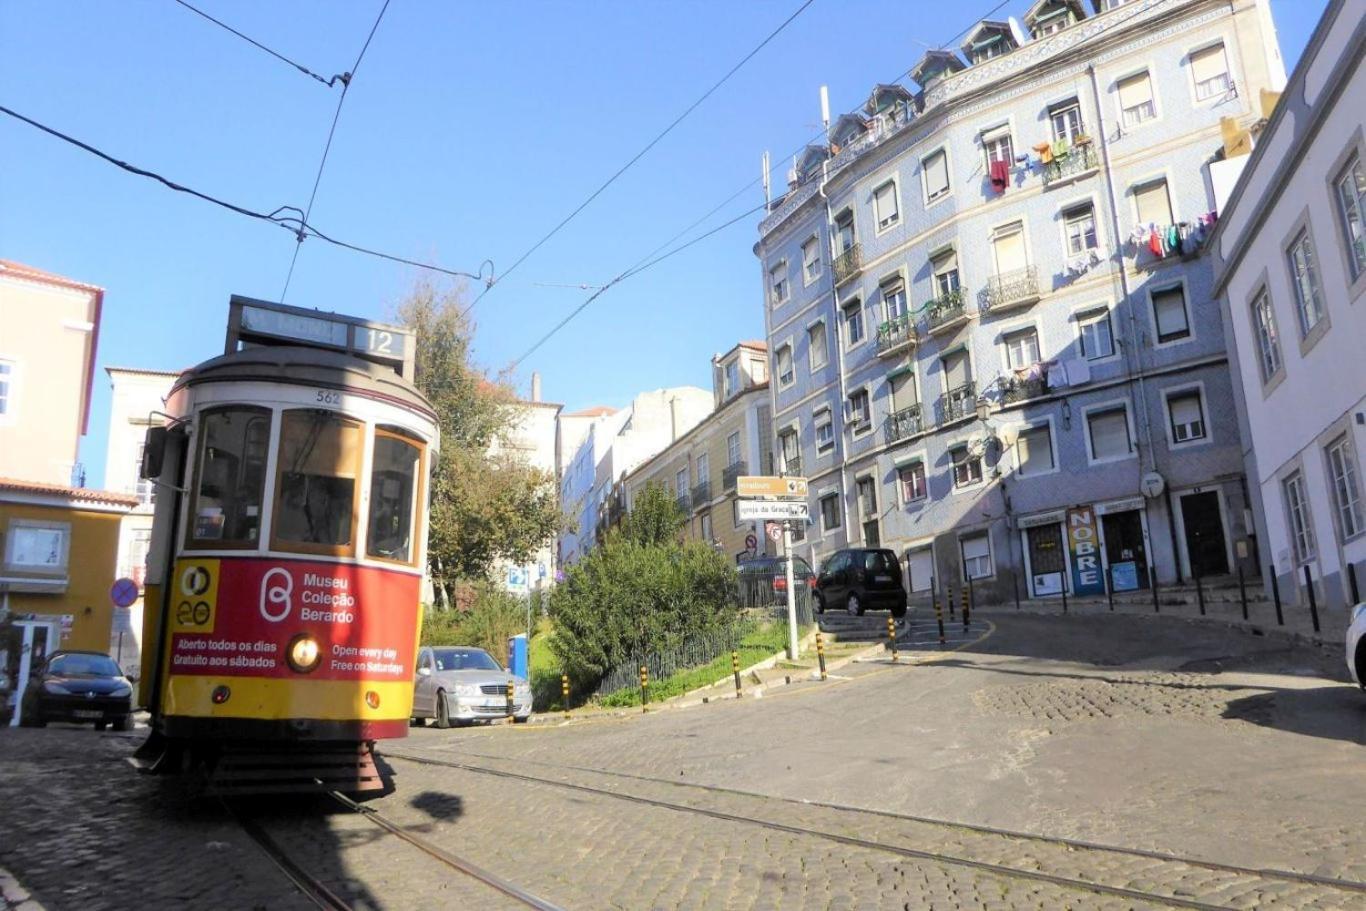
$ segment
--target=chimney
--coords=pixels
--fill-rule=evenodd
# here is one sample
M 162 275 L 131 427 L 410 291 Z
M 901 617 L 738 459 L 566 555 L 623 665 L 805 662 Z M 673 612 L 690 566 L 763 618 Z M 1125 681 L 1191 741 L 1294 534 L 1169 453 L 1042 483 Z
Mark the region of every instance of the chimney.
M 530 402 L 541 402 L 541 378 L 539 372 L 533 372 L 531 376 L 531 381 Z
M 669 399 L 671 423 L 671 442 L 677 440 L 680 435 L 679 397 L 675 396 Z

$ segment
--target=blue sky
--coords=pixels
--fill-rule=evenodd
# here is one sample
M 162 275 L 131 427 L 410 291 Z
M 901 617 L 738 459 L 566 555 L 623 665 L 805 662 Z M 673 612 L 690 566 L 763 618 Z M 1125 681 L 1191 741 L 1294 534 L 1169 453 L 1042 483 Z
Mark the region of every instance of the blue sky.
M 393 0 L 348 95 L 311 221 L 344 240 L 470 272 L 490 258 L 501 272 L 799 6 L 799 0 L 749 2 L 453 3 Z M 6 0 L 0 7 L 0 103 L 170 179 L 260 211 L 306 203 L 338 92 L 314 81 L 168 0 L 138 0 L 122 4 Z M 789 154 L 819 129 L 818 86 L 829 84 L 834 114 L 858 107 L 874 83 L 890 81 L 996 4 L 991 0 L 962 4 L 818 0 L 586 210 L 485 297 L 476 310 L 478 358 L 491 370 L 506 365 L 585 298 L 587 292 L 545 284 L 603 284 L 759 175 L 761 153 Z M 102 481 L 108 402 L 107 365 L 175 369 L 220 353 L 229 294 L 279 299 L 295 242 L 284 229 L 234 215 L 124 172 L 6 117 L 0 117 L 0 255 L 107 288 L 94 407 L 82 455 L 92 486 Z M 639 390 L 691 383 L 708 387 L 710 355 L 763 333 L 760 271 L 752 254 L 756 214 L 607 293 L 520 367 L 523 388 L 532 369 L 542 373 L 545 398 L 574 408 L 625 403 Z M 199 2 L 195 5 L 314 70 L 330 76 L 351 66 L 381 2 Z M 414 270 L 311 242 L 304 243 L 287 302 L 383 319 L 418 276 Z M 1327 0 L 1272 0 L 1287 70 L 1298 57 Z M 763 201 L 757 184 L 697 230 L 726 221 Z M 1013 0 L 1004 11 L 1021 15 L 1027 0 Z

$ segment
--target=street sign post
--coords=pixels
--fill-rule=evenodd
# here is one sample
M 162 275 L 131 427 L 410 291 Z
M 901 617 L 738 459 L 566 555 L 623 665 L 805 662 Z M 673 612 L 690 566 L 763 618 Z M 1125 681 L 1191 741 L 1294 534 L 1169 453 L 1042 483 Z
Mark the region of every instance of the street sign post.
M 752 476 L 738 476 L 736 484 L 737 497 L 806 497 L 808 492 L 808 482 L 804 477 Z
M 772 500 L 738 500 L 737 504 L 738 516 L 741 521 L 773 520 L 806 521 L 809 517 L 809 509 L 806 501 Z
M 785 520 L 782 524 L 782 537 L 786 582 L 786 594 L 789 629 L 789 637 L 788 650 L 789 659 L 795 661 L 798 657 L 798 644 L 793 571 L 793 556 L 791 552 L 791 523 Z M 806 504 L 804 500 L 800 505 L 805 508 Z

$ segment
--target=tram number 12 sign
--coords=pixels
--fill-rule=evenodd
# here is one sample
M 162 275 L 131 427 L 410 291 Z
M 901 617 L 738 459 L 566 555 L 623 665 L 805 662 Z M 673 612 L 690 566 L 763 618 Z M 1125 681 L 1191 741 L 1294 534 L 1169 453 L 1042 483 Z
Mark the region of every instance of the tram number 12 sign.
M 1105 594 L 1105 585 L 1102 575 L 1097 524 L 1094 510 L 1090 508 L 1070 509 L 1067 513 L 1067 537 L 1072 564 L 1073 593 L 1078 596 Z

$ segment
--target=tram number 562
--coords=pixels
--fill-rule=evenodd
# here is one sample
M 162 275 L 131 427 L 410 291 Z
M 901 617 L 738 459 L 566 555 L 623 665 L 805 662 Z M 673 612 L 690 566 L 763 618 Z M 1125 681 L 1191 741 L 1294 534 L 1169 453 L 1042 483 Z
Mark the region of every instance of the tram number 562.
M 339 391 L 321 390 L 316 390 L 315 397 L 316 402 L 322 404 L 338 405 L 341 404 L 342 397 Z

